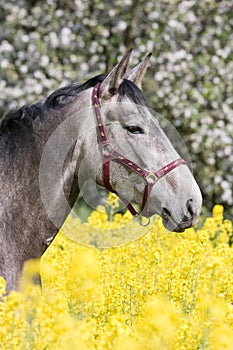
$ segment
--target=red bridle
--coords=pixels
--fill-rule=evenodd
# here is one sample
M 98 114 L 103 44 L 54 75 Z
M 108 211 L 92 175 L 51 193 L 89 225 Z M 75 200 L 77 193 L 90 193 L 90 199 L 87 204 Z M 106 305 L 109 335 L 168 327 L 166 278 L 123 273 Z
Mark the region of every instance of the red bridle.
M 118 195 L 121 200 L 126 206 L 133 216 L 139 214 L 146 216 L 148 211 L 149 197 L 152 189 L 156 182 L 172 170 L 182 164 L 186 164 L 182 158 L 179 158 L 171 162 L 157 171 L 155 172 L 151 172 L 140 167 L 139 165 L 123 156 L 115 150 L 109 141 L 104 123 L 101 116 L 100 102 L 98 97 L 100 84 L 98 84 L 93 88 L 92 97 L 92 103 L 94 107 L 95 113 L 97 119 L 98 137 L 98 142 L 102 145 L 103 163 L 103 180 L 105 188 L 110 191 Z M 139 213 L 133 208 L 132 204 L 117 194 L 117 193 L 112 187 L 110 183 L 110 162 L 111 160 L 119 163 L 145 179 L 146 183 L 141 208 L 141 212 Z

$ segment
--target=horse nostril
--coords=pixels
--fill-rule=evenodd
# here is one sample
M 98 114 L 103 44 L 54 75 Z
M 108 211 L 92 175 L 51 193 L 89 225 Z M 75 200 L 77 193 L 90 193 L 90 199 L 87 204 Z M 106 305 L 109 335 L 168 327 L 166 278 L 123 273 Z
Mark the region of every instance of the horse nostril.
M 189 213 L 192 218 L 194 214 L 193 207 L 193 199 L 189 199 L 186 203 L 186 207 L 188 211 L 188 215 Z

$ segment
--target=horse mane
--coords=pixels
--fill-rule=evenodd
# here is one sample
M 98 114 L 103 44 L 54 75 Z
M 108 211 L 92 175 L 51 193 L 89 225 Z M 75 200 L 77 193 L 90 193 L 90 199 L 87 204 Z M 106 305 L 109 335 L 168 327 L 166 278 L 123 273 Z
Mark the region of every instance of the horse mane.
M 19 108 L 13 109 L 4 116 L 0 122 L 0 133 L 9 130 L 15 126 L 30 126 L 35 118 L 42 115 L 46 110 L 51 109 L 60 109 L 77 98 L 80 93 L 90 88 L 103 81 L 106 76 L 102 74 L 94 77 L 82 84 L 78 84 L 77 82 L 70 84 L 64 87 L 58 89 L 51 93 L 44 101 L 40 102 L 30 105 L 26 105 Z M 136 104 L 147 106 L 147 102 L 145 97 L 141 90 L 133 83 L 125 78 L 119 88 L 119 101 L 122 101 L 124 97 L 128 97 L 130 100 Z

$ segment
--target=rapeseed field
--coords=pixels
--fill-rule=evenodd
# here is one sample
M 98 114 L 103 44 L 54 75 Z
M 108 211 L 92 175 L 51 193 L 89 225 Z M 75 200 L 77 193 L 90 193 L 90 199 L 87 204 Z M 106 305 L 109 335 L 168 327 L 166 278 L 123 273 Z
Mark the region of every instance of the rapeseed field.
M 81 223 L 79 219 L 70 216 L 57 236 L 40 261 L 27 262 L 21 281 L 21 291 L 4 296 L 5 290 L 5 281 L 0 277 L 0 294 L 2 298 L 0 305 L 0 349 L 23 350 L 92 350 L 157 350 L 194 350 L 201 349 L 210 350 L 233 349 L 233 249 L 231 245 L 233 238 L 232 221 L 224 220 L 223 206 L 216 205 L 213 209 L 213 215 L 207 218 L 199 229 L 191 228 L 182 233 L 172 233 L 165 230 L 159 217 L 144 234 L 140 235 L 141 226 L 136 223 L 128 212 L 109 215 L 104 208 L 92 212 L 87 223 Z M 40 267 L 43 289 L 31 283 L 32 276 Z M 112 200 L 108 204 L 114 208 L 116 201 Z M 105 240 L 110 235 L 111 239 L 105 244 Z

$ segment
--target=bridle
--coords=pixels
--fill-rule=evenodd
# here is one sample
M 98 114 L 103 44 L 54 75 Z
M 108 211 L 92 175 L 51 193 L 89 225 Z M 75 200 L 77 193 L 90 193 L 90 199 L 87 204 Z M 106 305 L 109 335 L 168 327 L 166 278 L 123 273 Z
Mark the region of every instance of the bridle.
M 181 158 L 176 159 L 160 169 L 154 172 L 149 171 L 144 169 L 140 166 L 134 162 L 126 158 L 116 151 L 111 144 L 108 138 L 105 125 L 102 118 L 101 113 L 101 108 L 99 98 L 99 92 L 100 84 L 98 84 L 93 88 L 92 95 L 92 102 L 94 109 L 97 121 L 98 137 L 98 143 L 102 145 L 103 165 L 103 180 L 105 188 L 111 192 L 117 194 L 120 199 L 126 206 L 133 216 L 138 214 L 148 217 L 148 212 L 149 198 L 153 187 L 157 182 L 161 178 L 180 165 L 187 163 Z M 114 161 L 119 163 L 133 172 L 137 174 L 142 177 L 146 181 L 141 208 L 141 212 L 139 213 L 135 210 L 131 203 L 130 203 L 125 199 L 118 195 L 118 194 L 112 187 L 110 183 L 110 161 Z

